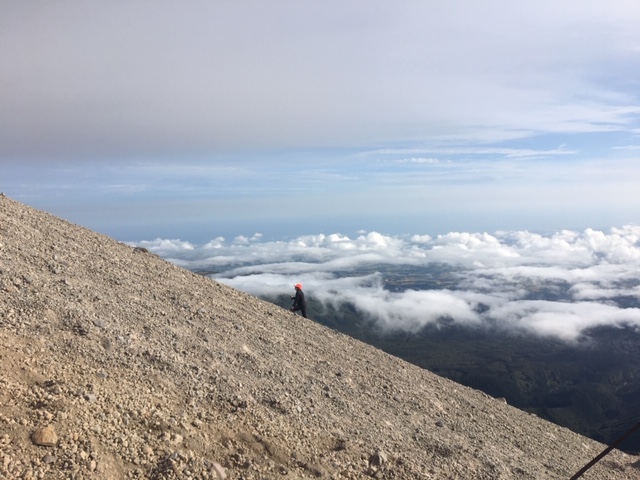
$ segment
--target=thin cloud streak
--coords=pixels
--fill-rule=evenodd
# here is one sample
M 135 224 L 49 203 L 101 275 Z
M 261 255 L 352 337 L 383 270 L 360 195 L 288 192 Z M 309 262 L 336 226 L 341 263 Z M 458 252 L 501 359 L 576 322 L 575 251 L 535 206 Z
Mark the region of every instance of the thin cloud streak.
M 303 236 L 290 241 L 266 242 L 258 235 L 227 240 L 219 238 L 200 246 L 176 240 L 155 240 L 136 243 L 186 268 L 212 272 L 212 278 L 255 295 L 270 297 L 288 293 L 294 283 L 302 282 L 307 293 L 323 303 L 338 306 L 349 303 L 381 329 L 415 332 L 427 325 L 436 325 L 444 317 L 459 325 L 484 325 L 511 331 L 553 337 L 570 342 L 576 341 L 590 329 L 599 326 L 640 326 L 640 226 L 626 226 L 605 232 L 590 229 L 580 232 L 565 230 L 547 236 L 524 231 L 487 233 L 454 232 L 433 237 L 426 235 L 387 236 L 373 231 L 354 238 L 339 234 Z M 428 281 L 434 266 L 447 273 L 447 286 L 439 287 L 436 280 L 428 289 L 388 290 L 384 273 L 390 268 Z M 621 298 L 632 301 L 633 306 L 615 303 Z

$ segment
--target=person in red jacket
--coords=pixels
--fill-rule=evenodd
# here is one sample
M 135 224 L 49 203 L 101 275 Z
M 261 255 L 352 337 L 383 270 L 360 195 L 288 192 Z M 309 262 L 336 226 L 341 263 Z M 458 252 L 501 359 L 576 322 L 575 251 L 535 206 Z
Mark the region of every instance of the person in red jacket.
M 294 301 L 290 311 L 294 311 L 292 312 L 300 311 L 302 316 L 307 319 L 306 308 L 306 300 L 304 294 L 302 290 L 302 285 L 298 283 L 294 286 L 295 288 L 295 295 L 290 297 Z

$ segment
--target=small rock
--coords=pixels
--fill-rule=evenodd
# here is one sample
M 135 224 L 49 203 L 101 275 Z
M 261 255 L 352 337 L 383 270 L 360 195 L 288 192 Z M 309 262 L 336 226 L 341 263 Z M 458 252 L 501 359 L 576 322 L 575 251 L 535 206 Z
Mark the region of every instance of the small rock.
M 384 465 L 386 463 L 387 459 L 386 454 L 381 450 L 380 450 L 375 453 L 369 458 L 369 464 L 372 466 L 376 467 L 380 467 Z
M 94 319 L 93 322 L 94 326 L 99 327 L 97 328 L 103 329 L 107 326 L 106 325 L 104 321 L 100 319 Z
M 221 465 L 214 461 L 213 466 L 213 472 L 214 470 L 218 479 L 219 480 L 225 480 L 227 477 L 225 470 Z
M 192 425 L 197 428 L 202 428 L 203 424 L 202 420 L 196 419 L 192 421 Z
M 31 439 L 34 444 L 40 446 L 55 446 L 57 442 L 57 436 L 52 426 L 49 425 L 43 428 L 36 429 L 32 434 Z
M 103 338 L 100 343 L 104 349 L 108 351 L 111 350 L 113 345 L 112 344 L 111 340 L 107 338 Z

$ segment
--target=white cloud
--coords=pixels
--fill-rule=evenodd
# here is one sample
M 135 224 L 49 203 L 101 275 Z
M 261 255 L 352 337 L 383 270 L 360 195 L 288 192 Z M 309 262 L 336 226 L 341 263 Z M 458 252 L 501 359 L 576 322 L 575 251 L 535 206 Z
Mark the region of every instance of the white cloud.
M 218 237 L 210 241 L 202 247 L 202 248 L 206 250 L 211 249 L 220 249 L 224 247 L 225 239 L 224 237 Z
M 592 302 L 579 302 L 575 303 L 536 301 L 537 302 L 515 301 L 496 309 L 495 315 L 502 320 L 503 325 L 511 329 L 514 325 L 539 335 L 559 338 L 566 341 L 574 341 L 587 329 L 603 325 L 615 326 L 630 325 L 640 328 L 640 308 L 629 308 L 623 309 L 610 305 Z
M 419 158 L 413 157 L 412 158 L 402 159 L 396 161 L 396 163 L 400 163 L 400 164 L 404 163 L 423 164 L 436 164 L 440 163 L 440 160 L 433 158 L 417 157 Z
M 359 311 L 378 322 L 385 329 L 396 329 L 400 328 L 415 332 L 426 325 L 434 323 L 444 317 L 454 319 L 456 323 L 465 324 L 476 324 L 480 322 L 480 316 L 473 311 L 472 305 L 452 292 L 444 290 L 417 291 L 411 290 L 398 294 L 392 293 L 379 289 L 375 291 L 364 292 L 346 299 L 353 303 Z
M 618 150 L 640 150 L 640 145 L 628 145 L 626 146 L 616 146 L 612 147 L 613 149 Z
M 164 256 L 170 253 L 179 253 L 183 254 L 187 252 L 191 252 L 195 251 L 195 246 L 189 242 L 183 241 L 176 239 L 162 239 L 158 238 L 151 241 L 141 241 L 136 243 L 137 246 L 142 247 L 155 252 L 162 252 Z
M 580 232 L 565 230 L 549 235 L 521 232 L 472 233 L 454 232 L 434 237 L 427 235 L 388 236 L 373 231 L 353 238 L 340 234 L 302 236 L 287 242 L 265 242 L 257 235 L 250 241 L 226 243 L 221 237 L 200 247 L 176 240 L 156 240 L 139 244 L 185 267 L 201 270 L 209 268 L 214 279 L 255 295 L 270 296 L 290 293 L 293 283 L 303 282 L 307 294 L 325 303 L 336 305 L 347 301 L 355 306 L 363 317 L 372 319 L 382 328 L 415 331 L 444 317 L 463 325 L 488 323 L 506 328 L 573 341 L 590 328 L 602 325 L 640 325 L 640 309 L 617 306 L 615 300 L 620 297 L 633 298 L 637 306 L 640 300 L 640 226 L 623 226 L 606 232 L 590 229 Z M 385 272 L 390 268 L 413 277 L 407 290 L 385 289 Z M 433 265 L 446 273 L 423 290 L 415 287 L 434 275 Z

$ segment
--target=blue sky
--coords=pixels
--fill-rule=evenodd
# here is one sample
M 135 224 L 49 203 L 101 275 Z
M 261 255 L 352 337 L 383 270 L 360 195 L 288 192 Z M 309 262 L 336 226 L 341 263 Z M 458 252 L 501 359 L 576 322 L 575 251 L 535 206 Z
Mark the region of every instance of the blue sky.
M 292 238 L 306 234 L 371 231 L 393 234 L 431 234 L 509 230 L 552 231 L 637 225 L 640 219 L 640 4 L 635 1 L 546 1 L 292 2 L 143 1 L 89 3 L 0 1 L 0 191 L 20 201 L 125 241 L 177 238 L 203 243 L 220 236 L 263 234 L 269 238 Z

